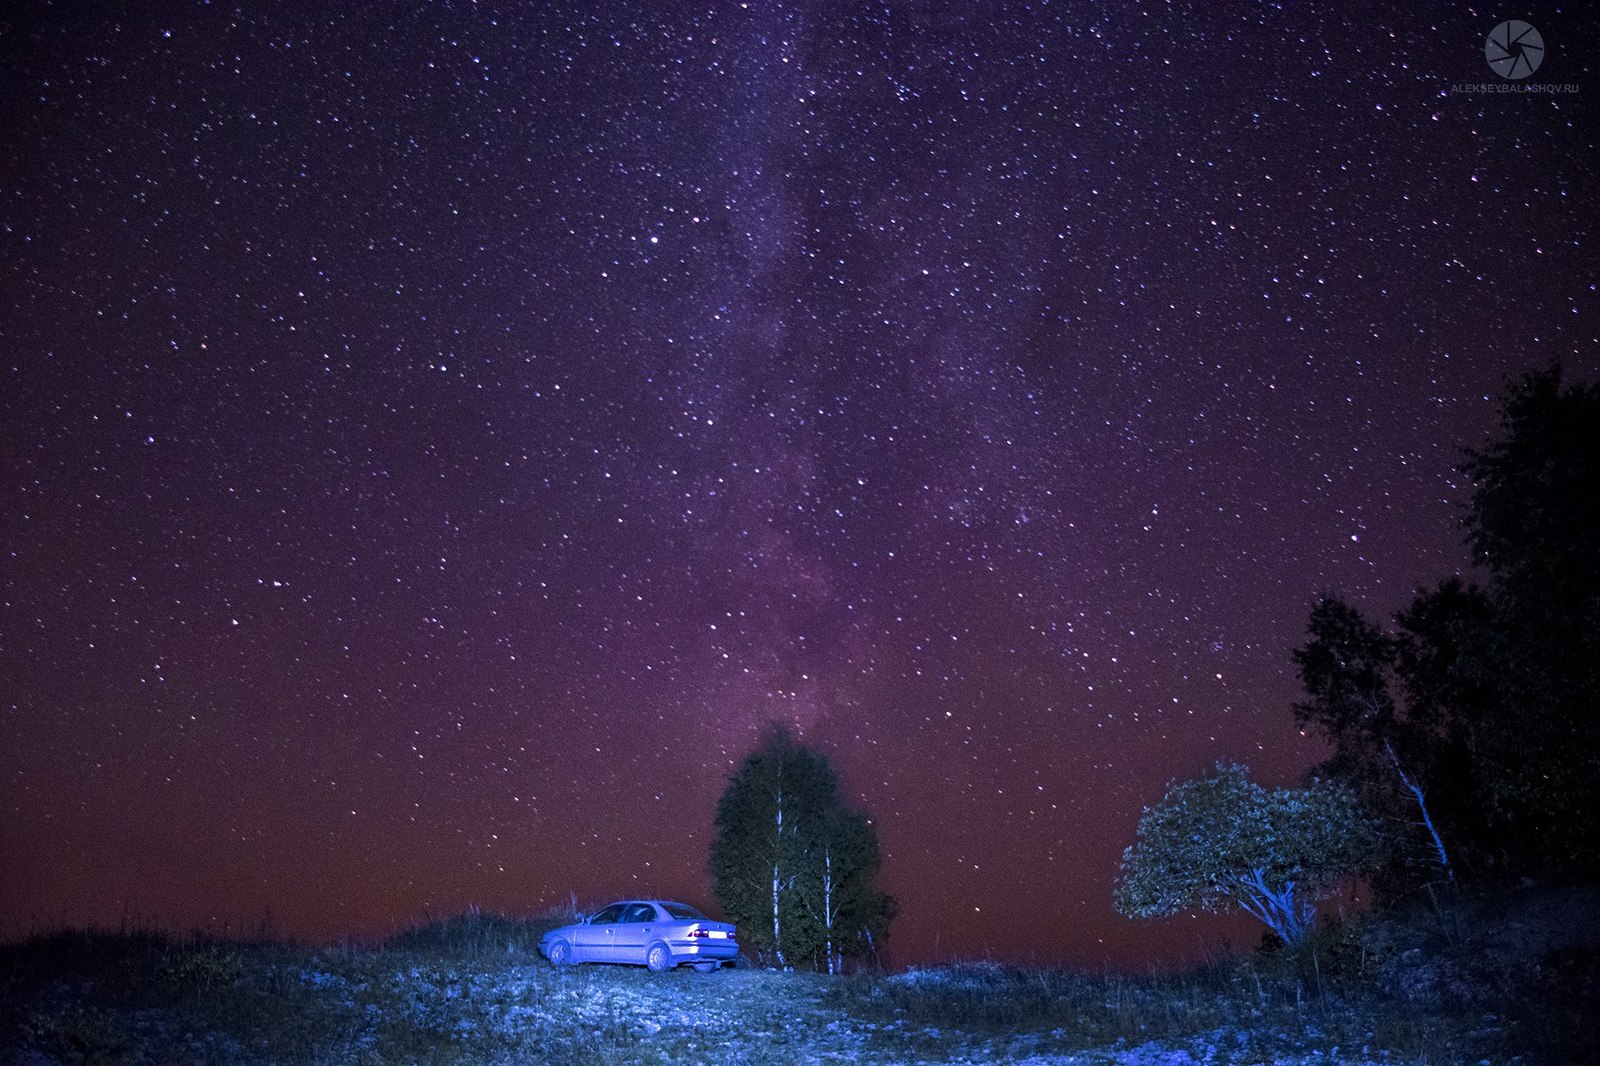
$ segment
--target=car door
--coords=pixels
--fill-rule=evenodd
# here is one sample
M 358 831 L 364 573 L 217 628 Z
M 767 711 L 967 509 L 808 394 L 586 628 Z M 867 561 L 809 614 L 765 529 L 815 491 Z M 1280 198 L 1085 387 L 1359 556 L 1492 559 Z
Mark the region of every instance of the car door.
M 607 907 L 594 915 L 574 932 L 577 962 L 616 962 L 615 931 L 627 905 L 618 903 Z
M 615 961 L 644 965 L 646 948 L 654 937 L 657 920 L 656 908 L 652 903 L 636 902 L 628 905 L 619 924 L 615 928 Z

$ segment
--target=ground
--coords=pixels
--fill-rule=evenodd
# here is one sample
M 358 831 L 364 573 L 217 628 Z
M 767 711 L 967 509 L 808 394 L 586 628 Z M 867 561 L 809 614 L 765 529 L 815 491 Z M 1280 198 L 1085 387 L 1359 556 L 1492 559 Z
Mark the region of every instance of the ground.
M 1491 926 L 1480 909 L 1445 927 L 1428 915 L 1333 928 L 1298 952 L 1228 958 L 1182 973 L 1126 975 L 971 964 L 842 977 L 739 966 L 704 975 L 685 968 L 661 975 L 617 965 L 553 969 L 534 949 L 545 923 L 473 915 L 421 927 L 382 946 L 326 949 L 132 933 L 66 932 L 0 948 L 0 1066 L 174 1063 L 294 1066 L 581 1064 L 1013 1063 L 1028 1066 L 1188 1066 L 1237 1063 L 1533 1066 L 1586 1060 L 1600 1042 L 1591 1008 L 1600 980 L 1594 945 L 1569 931 L 1593 926 L 1595 892 L 1509 911 L 1547 916 L 1541 925 L 1502 916 Z M 1555 940 L 1533 934 L 1561 927 Z
M 356 956 L 330 955 L 301 964 L 232 977 L 234 998 L 249 984 L 281 1000 L 282 1009 L 256 1011 L 253 1024 L 229 1025 L 219 997 L 122 1012 L 89 1008 L 33 1015 L 27 1025 L 28 1046 L 12 1050 L 10 1062 L 163 1061 L 379 1063 L 421 1062 L 770 1063 L 1013 1063 L 1046 1066 L 1089 1064 L 1184 1064 L 1239 1061 L 1255 1047 L 1278 1063 L 1401 1062 L 1405 1059 L 1357 1050 L 1299 1051 L 1250 1034 L 1219 1029 L 1181 1039 L 1117 1040 L 1091 1047 L 1073 1026 L 993 1026 L 980 1018 L 932 1025 L 884 1002 L 873 1008 L 877 983 L 841 982 L 820 975 L 731 968 L 711 975 L 685 970 L 658 976 L 634 968 L 584 967 L 558 973 L 542 962 L 464 966 L 416 964 L 385 971 Z M 964 981 L 958 971 L 916 971 L 882 981 L 890 996 L 932 983 Z

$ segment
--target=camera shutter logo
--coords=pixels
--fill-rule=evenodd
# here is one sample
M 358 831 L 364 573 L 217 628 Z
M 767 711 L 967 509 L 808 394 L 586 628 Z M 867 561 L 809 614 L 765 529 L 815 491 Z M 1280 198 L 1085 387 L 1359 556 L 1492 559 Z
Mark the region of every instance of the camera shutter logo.
M 1496 26 L 1488 35 L 1485 45 L 1485 55 L 1491 69 L 1502 78 L 1509 80 L 1521 80 L 1533 74 L 1541 65 L 1544 55 L 1544 43 L 1539 31 L 1528 23 L 1520 20 L 1508 20 Z

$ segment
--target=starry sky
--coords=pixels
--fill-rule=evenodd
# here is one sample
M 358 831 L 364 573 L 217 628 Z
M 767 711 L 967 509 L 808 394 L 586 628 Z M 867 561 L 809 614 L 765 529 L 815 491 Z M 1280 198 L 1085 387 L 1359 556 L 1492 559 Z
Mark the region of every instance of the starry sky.
M 1294 727 L 1292 649 L 1317 595 L 1334 590 L 1382 618 L 1421 585 L 1466 570 L 1457 451 L 1490 433 L 1505 376 L 1559 362 L 1586 374 L 1600 359 L 1592 229 L 1599 218 L 1594 27 L 1561 9 L 1341 4 L 778 4 L 334 5 L 24 5 L 0 21 L 0 435 L 4 493 L 0 639 L 0 937 L 82 922 L 275 931 L 313 939 L 372 935 L 472 905 L 518 913 L 651 892 L 712 906 L 705 867 L 714 804 L 730 771 L 775 720 L 825 751 L 881 833 L 896 963 L 974 957 L 1147 966 L 1254 940 L 1249 925 L 1206 917 L 1133 924 L 1110 910 L 1110 886 L 1142 805 L 1224 757 L 1288 785 L 1324 752 Z M 1483 38 L 1508 17 L 1529 18 L 1547 42 L 1535 92 L 1497 93 Z

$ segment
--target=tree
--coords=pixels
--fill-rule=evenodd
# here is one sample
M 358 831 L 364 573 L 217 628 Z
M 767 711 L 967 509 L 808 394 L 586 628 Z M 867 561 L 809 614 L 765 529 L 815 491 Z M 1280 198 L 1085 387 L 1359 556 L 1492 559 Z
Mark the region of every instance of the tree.
M 1563 387 L 1560 368 L 1526 375 L 1510 387 L 1502 403 L 1499 435 L 1484 448 L 1468 451 L 1462 470 L 1475 484 L 1465 523 L 1468 545 L 1491 576 L 1486 591 L 1498 625 L 1493 661 L 1503 712 L 1495 740 L 1483 769 L 1500 820 L 1514 824 L 1527 862 L 1574 868 L 1600 861 L 1600 799 L 1593 783 L 1600 778 L 1600 537 L 1600 491 L 1600 384 Z
M 825 756 L 796 742 L 788 731 L 775 726 L 733 773 L 717 807 L 710 863 L 714 892 L 724 911 L 763 958 L 785 968 L 803 959 L 838 973 L 842 955 L 863 954 L 883 939 L 892 913 L 892 899 L 872 888 L 881 859 L 874 827 L 864 813 L 847 808 L 839 796 L 837 780 Z
M 1349 789 L 1327 782 L 1314 782 L 1309 788 L 1268 790 L 1249 780 L 1246 767 L 1220 764 L 1211 776 L 1174 784 L 1157 806 L 1146 809 L 1138 824 L 1137 842 L 1125 851 L 1113 905 L 1130 918 L 1163 917 L 1199 907 L 1216 913 L 1236 905 L 1265 924 L 1288 946 L 1302 941 L 1315 915 L 1315 902 L 1338 882 L 1359 872 L 1371 852 L 1376 827 Z
M 1336 597 L 1323 597 L 1311 611 L 1308 643 L 1293 652 L 1307 699 L 1294 705 L 1295 719 L 1318 730 L 1333 746 L 1333 753 L 1314 772 L 1350 786 L 1369 811 L 1402 828 L 1388 837 L 1392 845 L 1377 879 L 1380 890 L 1403 891 L 1413 886 L 1414 854 L 1426 854 L 1440 881 L 1455 881 L 1454 864 L 1430 802 L 1444 745 L 1439 733 L 1451 725 L 1452 708 L 1439 706 L 1426 679 L 1428 666 L 1441 658 L 1441 617 L 1460 609 L 1455 601 L 1465 595 L 1457 585 L 1443 589 L 1431 599 L 1419 596 L 1412 613 L 1417 628 L 1400 640 L 1383 634 L 1358 611 Z M 1400 662 L 1411 664 L 1416 672 L 1408 676 L 1410 701 L 1397 704 L 1390 687 Z
M 1497 735 L 1506 717 L 1496 664 L 1499 626 L 1486 592 L 1452 577 L 1431 590 L 1418 592 L 1411 604 L 1397 615 L 1395 671 L 1398 697 L 1406 708 L 1406 726 L 1400 738 L 1442 836 L 1451 841 L 1452 867 L 1488 876 L 1507 865 L 1509 841 L 1504 824 L 1496 818 L 1484 768 L 1505 739 Z
M 1489 576 L 1483 589 L 1451 579 L 1416 595 L 1389 636 L 1336 597 L 1321 600 L 1311 612 L 1308 643 L 1294 653 L 1307 698 L 1294 708 L 1298 720 L 1317 729 L 1334 747 L 1319 772 L 1350 785 L 1375 813 L 1410 828 L 1389 837 L 1400 844 L 1378 872 L 1374 886 L 1385 892 L 1454 881 L 1457 868 L 1500 879 L 1540 872 L 1562 874 L 1600 861 L 1600 675 L 1600 500 L 1600 386 L 1562 387 L 1559 369 L 1527 375 L 1507 390 L 1498 435 L 1482 450 L 1468 450 L 1462 469 L 1475 483 L 1463 521 L 1468 545 Z
M 838 807 L 828 813 L 804 842 L 800 871 L 793 888 L 801 939 L 822 943 L 824 965 L 829 974 L 842 973 L 842 955 L 869 952 L 883 939 L 893 912 L 893 900 L 872 888 L 882 860 L 873 824 L 863 812 Z
M 1385 764 L 1384 744 L 1393 742 L 1400 720 L 1388 683 L 1396 655 L 1395 642 L 1372 625 L 1361 613 L 1336 597 L 1324 597 L 1313 607 L 1308 626 L 1310 641 L 1293 653 L 1307 698 L 1293 707 L 1297 722 L 1315 726 L 1335 747 L 1320 771 L 1350 784 L 1374 809 L 1383 810 L 1392 788 L 1393 775 Z

